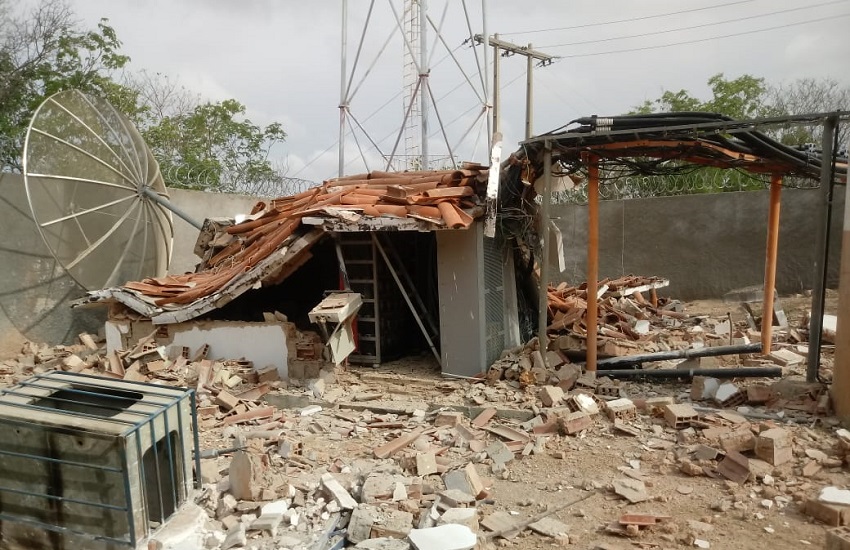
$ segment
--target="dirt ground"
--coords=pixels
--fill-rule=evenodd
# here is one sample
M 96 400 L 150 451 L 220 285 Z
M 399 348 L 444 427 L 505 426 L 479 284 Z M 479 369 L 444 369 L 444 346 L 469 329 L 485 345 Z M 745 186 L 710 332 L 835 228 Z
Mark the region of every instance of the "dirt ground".
M 277 425 L 302 448 L 296 462 L 284 458 L 275 445 L 266 449 L 261 442 L 253 451 L 268 467 L 265 487 L 272 491 L 267 500 L 282 498 L 281 487 L 296 488 L 309 498 L 301 511 L 312 509 L 321 474 L 330 471 L 349 481 L 364 471 L 402 473 L 403 456 L 423 451 L 415 444 L 386 459 L 376 460 L 374 450 L 417 426 L 430 430 L 424 449 L 438 454 L 448 469 L 461 468 L 472 461 L 490 493 L 477 502 L 479 522 L 498 510 L 507 512 L 518 522 L 583 497 L 588 498 L 553 515 L 568 526 L 568 536 L 546 537 L 526 529 L 514 537 L 496 539 L 479 546 L 523 550 L 565 547 L 593 550 L 664 549 L 695 548 L 695 538 L 707 542 L 712 549 L 730 550 L 823 548 L 826 528 L 802 513 L 803 502 L 829 485 L 850 489 L 843 453 L 837 451 L 836 420 L 793 409 L 753 409 L 758 414 L 768 414 L 776 420 L 749 419 L 753 427 L 763 422 L 788 429 L 793 440 L 794 458 L 785 465 L 754 471 L 754 478 L 740 485 L 713 473 L 717 462 L 695 460 L 692 453 L 701 443 L 718 448 L 718 442 L 705 440 L 698 429 L 690 433 L 667 427 L 662 419 L 642 413 L 627 424 L 635 431 L 631 436 L 618 430 L 601 414 L 590 428 L 574 436 L 552 434 L 528 456 L 516 455 L 503 472 L 495 471 L 490 457 L 436 428 L 435 416 L 442 410 L 463 410 L 474 405 L 537 415 L 540 387 L 444 378 L 428 353 L 375 367 L 349 367 L 338 370 L 321 395 L 322 411 L 314 416 L 303 416 L 300 409 L 315 401 L 314 390 L 294 384 L 265 397 L 282 410 Z M 637 401 L 651 397 L 671 396 L 680 403 L 690 402 L 690 383 L 637 380 L 623 383 L 624 394 Z M 219 415 L 201 421 L 201 449 L 230 448 L 238 431 L 250 427 L 223 426 Z M 741 306 L 720 301 L 700 301 L 685 304 L 685 313 L 723 318 L 729 311 L 737 327 L 747 326 Z M 608 531 L 623 514 L 652 514 L 664 520 L 629 537 Z M 639 478 L 645 483 L 648 499 L 632 505 L 611 490 L 615 480 Z M 811 298 L 794 295 L 780 300 L 791 327 L 802 327 Z M 218 505 L 202 502 L 210 516 L 209 532 L 220 543 L 227 529 Z M 229 473 L 230 454 L 208 461 L 202 471 L 212 475 L 212 488 Z M 250 532 L 247 547 L 256 550 L 278 550 L 285 547 L 271 536 Z M 783 383 L 804 388 L 804 364 L 790 370 Z M 423 486 L 433 493 L 444 490 L 439 473 L 422 477 Z M 832 347 L 825 345 L 821 373 L 825 380 L 831 379 Z M 692 476 L 682 472 L 683 458 L 701 465 L 708 475 Z M 230 517 L 255 510 L 259 502 L 239 502 L 240 508 L 222 514 Z M 823 468 L 804 476 L 801 467 L 819 455 Z M 837 313 L 837 292 L 828 292 L 826 313 Z M 320 526 L 321 504 L 303 520 Z M 519 422 L 500 416 L 498 427 L 519 427 Z M 755 383 L 772 384 L 772 379 L 736 380 L 742 386 Z M 723 357 L 721 363 L 730 366 L 740 363 L 739 357 Z M 735 422 L 724 417 L 719 423 Z M 487 443 L 498 438 L 489 434 Z
M 483 505 L 482 517 L 496 510 L 507 510 L 520 520 L 587 494 L 586 489 L 600 489 L 594 496 L 554 515 L 569 526 L 569 543 L 542 536 L 527 530 L 513 539 L 499 540 L 496 546 L 526 550 L 560 547 L 620 549 L 635 548 L 660 549 L 691 548 L 693 537 L 709 541 L 711 549 L 746 550 L 769 547 L 773 550 L 792 550 L 823 547 L 826 527 L 802 513 L 799 498 L 816 496 L 819 488 L 828 485 L 850 487 L 846 468 L 824 469 L 812 479 L 801 478 L 797 463 L 774 469 L 774 483 L 752 482 L 743 485 L 703 476 L 691 477 L 679 471 L 676 459 L 688 447 L 676 445 L 669 450 L 651 448 L 647 443 L 660 438 L 675 443 L 676 432 L 667 428 L 656 438 L 651 425 L 662 426 L 662 422 L 643 417 L 636 424 L 642 432 L 640 438 L 616 434 L 607 422 L 601 423 L 581 437 L 552 436 L 544 452 L 511 462 L 507 479 L 493 479 L 492 504 Z M 651 500 L 631 505 L 606 489 L 616 479 L 625 477 L 617 468 L 629 467 L 637 459 Z M 795 441 L 795 453 L 799 458 L 808 448 L 831 452 L 829 442 L 836 423 L 831 420 L 813 419 L 808 423 L 791 428 L 804 434 Z M 374 369 L 353 368 L 351 373 L 378 372 L 410 379 L 433 379 L 436 385 L 441 380 L 435 364 L 424 357 Z M 625 513 L 651 514 L 672 517 L 669 521 L 641 531 L 640 537 L 631 539 L 605 533 L 605 527 Z M 739 305 L 716 300 L 685 303 L 685 311 L 692 315 L 724 316 L 730 310 L 735 323 L 744 323 L 744 314 Z M 672 382 L 629 385 L 627 392 L 630 397 L 653 395 L 687 398 L 690 384 Z M 812 302 L 809 296 L 797 295 L 780 299 L 791 326 L 799 326 Z M 837 293 L 829 290 L 825 313 L 837 313 Z M 689 521 L 702 522 L 703 532 L 690 526 Z M 831 353 L 828 345 L 824 353 L 825 362 L 831 364 Z M 448 394 L 443 401 L 450 404 L 459 400 Z M 490 475 L 486 466 L 478 466 L 482 476 Z M 773 380 L 749 380 L 768 383 Z

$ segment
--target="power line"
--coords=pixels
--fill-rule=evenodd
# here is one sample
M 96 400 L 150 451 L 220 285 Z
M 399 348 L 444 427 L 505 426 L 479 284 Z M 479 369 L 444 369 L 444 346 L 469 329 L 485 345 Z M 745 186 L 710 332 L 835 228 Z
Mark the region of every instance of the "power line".
M 847 0 L 832 0 L 832 1 L 806 6 L 787 9 L 763 14 L 759 14 L 731 19 L 683 27 L 630 35 L 560 44 L 541 46 L 543 48 L 550 48 L 581 45 L 644 37 L 671 33 L 733 23 L 787 13 L 843 3 Z
M 741 4 L 750 3 L 755 0 L 738 0 L 738 1 L 708 6 L 699 8 L 695 8 L 660 14 L 645 16 L 609 21 L 584 24 L 571 26 L 521 31 L 510 33 L 499 33 L 503 36 L 508 36 L 526 34 L 532 34 L 544 32 L 568 30 L 610 25 L 614 24 L 660 18 L 676 15 L 720 8 Z
M 850 13 L 844 13 L 835 15 L 770 27 L 735 33 L 698 39 L 651 46 L 639 47 L 590 53 L 566 55 L 560 56 L 562 59 L 588 57 L 643 51 L 705 42 L 759 33 L 801 25 L 824 21 L 850 16 Z

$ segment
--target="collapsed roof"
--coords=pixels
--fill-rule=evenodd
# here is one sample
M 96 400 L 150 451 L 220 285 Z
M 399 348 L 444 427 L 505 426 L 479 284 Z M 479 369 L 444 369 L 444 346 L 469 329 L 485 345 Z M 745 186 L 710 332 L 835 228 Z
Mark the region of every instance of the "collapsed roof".
M 236 220 L 206 219 L 194 252 L 202 259 L 195 272 L 129 282 L 120 287 L 90 292 L 82 302 L 118 302 L 151 319 L 154 324 L 166 324 L 186 321 L 223 306 L 249 289 L 278 284 L 306 262 L 308 250 L 329 231 L 405 231 L 463 230 L 484 214 L 484 197 L 488 176 L 488 168 L 466 162 L 460 170 L 446 170 L 391 173 L 377 171 L 329 180 L 321 185 L 298 194 L 257 203 L 249 216 Z

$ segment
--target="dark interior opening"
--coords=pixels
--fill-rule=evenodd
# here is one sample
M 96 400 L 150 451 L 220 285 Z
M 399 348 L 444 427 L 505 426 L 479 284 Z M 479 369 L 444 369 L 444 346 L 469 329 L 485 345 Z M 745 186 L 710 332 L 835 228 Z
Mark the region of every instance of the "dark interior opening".
M 424 352 L 430 353 L 426 340 L 392 272 L 372 237 L 377 239 L 392 264 L 395 274 L 402 281 L 408 296 L 428 330 L 435 345 L 439 351 L 439 311 L 436 261 L 436 238 L 434 232 L 390 231 L 370 233 L 342 233 L 340 237 L 352 290 L 361 293 L 363 301 L 356 325 L 358 344 L 357 351 L 351 357 L 352 363 L 371 364 L 382 363 L 402 357 L 408 357 Z M 431 318 L 434 327 L 427 321 L 427 317 Z
M 347 232 L 337 234 L 353 291 L 361 294 L 363 302 L 358 318 L 356 333 L 359 348 L 351 357 L 352 363 L 374 363 L 373 357 L 378 357 L 380 362 L 430 352 L 427 343 L 389 268 L 372 240 L 373 232 Z M 224 306 L 211 312 L 206 318 L 232 321 L 263 322 L 263 312 L 281 312 L 300 329 L 322 333 L 317 325 L 309 323 L 308 314 L 324 297 L 326 292 L 344 288 L 334 238 L 326 238 L 310 248 L 311 257 L 279 284 L 248 291 Z M 412 288 L 407 288 L 409 297 L 417 306 L 417 311 L 422 312 L 412 289 L 418 294 L 435 327 L 429 330 L 435 346 L 439 351 L 439 307 L 437 283 L 437 257 L 436 236 L 434 232 L 396 231 L 374 232 L 390 258 L 398 276 L 407 283 L 404 273 L 408 275 Z M 423 323 L 430 326 L 423 317 Z
M 183 489 L 183 472 L 179 465 L 183 463 L 182 450 L 179 444 L 179 439 L 176 431 L 170 431 L 166 438 L 159 439 L 156 443 L 145 451 L 142 458 L 144 477 L 144 495 L 149 521 L 161 523 L 173 514 L 184 498 Z M 169 459 L 169 446 L 170 445 L 171 456 Z
M 207 318 L 221 320 L 255 322 L 263 322 L 263 312 L 280 311 L 301 330 L 311 330 L 307 313 L 323 299 L 324 291 L 340 288 L 338 265 L 333 240 L 326 238 L 312 247 L 309 252 L 313 256 L 279 284 L 246 292 L 221 308 L 211 312 Z
M 50 396 L 38 399 L 32 404 L 35 406 L 71 412 L 87 414 L 105 418 L 109 418 L 120 414 L 143 398 L 143 394 L 132 391 L 82 384 L 71 384 L 69 388 L 64 388 L 53 392 Z

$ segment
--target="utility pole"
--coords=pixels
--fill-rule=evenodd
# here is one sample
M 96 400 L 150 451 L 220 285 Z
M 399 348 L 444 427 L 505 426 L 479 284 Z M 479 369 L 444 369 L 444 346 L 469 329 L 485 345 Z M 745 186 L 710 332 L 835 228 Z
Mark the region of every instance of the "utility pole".
M 488 44 L 494 48 L 495 55 L 494 62 L 494 108 L 494 127 L 496 132 L 500 131 L 499 88 L 499 69 L 498 60 L 499 56 L 507 57 L 513 55 L 520 55 L 527 57 L 525 140 L 532 136 L 533 98 L 533 66 L 535 59 L 540 67 L 551 64 L 559 56 L 553 56 L 533 49 L 531 44 L 522 46 L 499 39 L 497 33 L 488 39 Z M 475 43 L 481 44 L 484 40 L 483 35 L 479 34 L 474 36 Z
M 499 120 L 500 110 L 500 49 L 498 45 L 493 45 L 493 82 L 494 80 L 492 113 L 493 123 L 493 134 L 501 133 L 500 118 Z M 493 39 L 498 40 L 499 35 L 496 33 Z
M 836 415 L 846 426 L 850 420 L 850 184 L 846 184 L 845 193 L 843 235 L 840 262 L 840 269 L 838 315 L 835 339 L 835 350 L 833 376 L 833 382 L 831 390 L 834 407 Z

